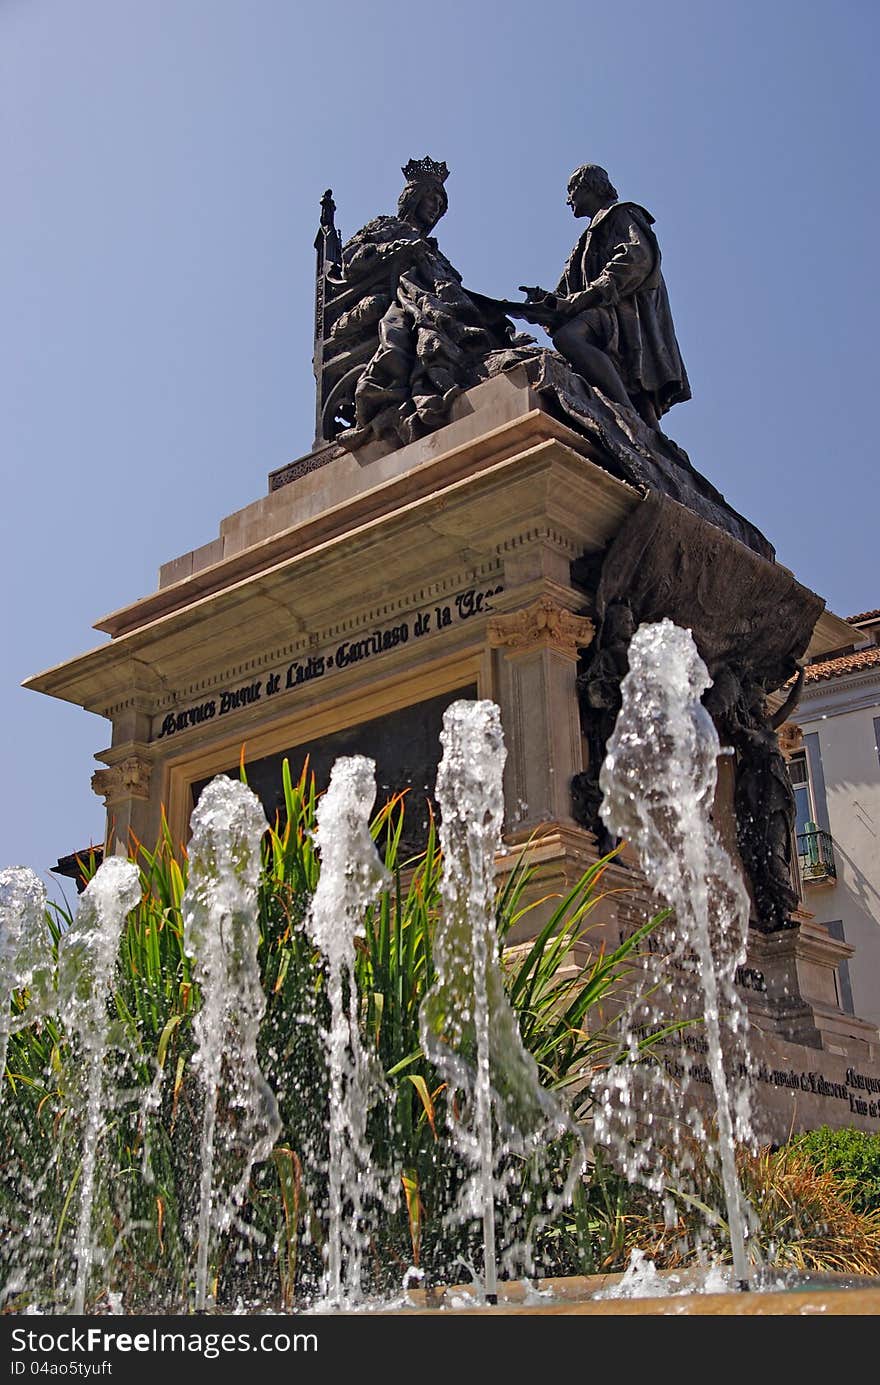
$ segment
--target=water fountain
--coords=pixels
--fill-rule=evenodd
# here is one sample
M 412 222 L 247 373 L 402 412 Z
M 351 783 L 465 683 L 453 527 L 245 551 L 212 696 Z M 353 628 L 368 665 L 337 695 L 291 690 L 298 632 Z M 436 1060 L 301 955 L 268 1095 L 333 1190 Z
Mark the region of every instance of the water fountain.
M 511 1277 L 532 1273 L 530 1235 L 567 1204 L 582 1169 L 584 1144 L 555 1097 L 542 1085 L 506 995 L 495 935 L 495 862 L 502 843 L 504 745 L 497 706 L 459 701 L 445 713 L 438 787 L 444 872 L 433 965 L 421 1011 L 421 1043 L 447 1092 L 448 1133 L 464 1171 L 448 1221 L 482 1228 L 480 1301 L 483 1311 L 511 1312 Z M 664 954 L 646 958 L 646 980 L 672 1009 L 676 998 L 668 968 L 700 994 L 736 1280 L 750 1281 L 747 1215 L 733 1165 L 733 1144 L 748 1134 L 746 1086 L 733 1099 L 726 1080 L 747 1039 L 745 1019 L 733 988 L 733 972 L 743 953 L 748 914 L 742 886 L 709 824 L 718 742 L 699 700 L 708 678 L 688 633 L 664 623 L 640 630 L 633 641 L 623 707 L 603 771 L 606 822 L 635 846 L 649 882 L 676 910 L 664 936 Z M 191 1166 L 198 1204 L 192 1248 L 194 1293 L 163 1307 L 178 1312 L 216 1310 L 210 1271 L 221 1242 L 258 1233 L 240 1218 L 250 1180 L 268 1159 L 282 1129 L 275 1097 L 261 1070 L 258 1043 L 266 1002 L 258 963 L 260 851 L 267 822 L 248 788 L 220 776 L 205 788 L 193 816 L 187 888 L 181 901 L 185 945 L 202 998 L 194 1017 L 192 1063 L 201 1092 L 201 1117 Z M 356 987 L 356 952 L 364 916 L 390 882 L 368 829 L 376 782 L 372 761 L 355 756 L 338 761 L 316 815 L 315 843 L 321 855 L 321 873 L 302 924 L 325 963 L 314 979 L 329 1001 L 326 1202 L 310 1208 L 313 1221 L 325 1218 L 323 1310 L 347 1311 L 362 1301 L 361 1262 L 370 1237 L 370 1204 L 387 1209 L 394 1169 L 375 1169 L 367 1136 L 368 1111 L 387 1091 L 362 1038 L 363 998 Z M 109 1010 L 121 928 L 142 894 L 135 866 L 110 857 L 85 890 L 76 921 L 59 943 L 56 1021 L 86 1060 L 86 1099 L 78 1117 L 82 1155 L 75 1237 L 73 1312 L 86 1312 L 98 1259 L 92 1220 L 102 1122 L 121 1094 L 109 1092 L 106 1054 L 115 1041 Z M 694 1084 L 702 1080 L 686 1054 L 684 1064 L 614 1064 L 595 1114 L 595 1138 L 619 1140 L 629 1175 L 662 1188 L 670 1173 L 666 1156 L 680 1153 L 679 1126 L 703 1140 L 709 1127 Z M 19 871 L 0 876 L 0 986 L 16 994 L 17 1018 L 3 1030 L 3 1041 L 52 1007 L 51 953 L 37 935 L 44 899 L 37 881 Z M 517 1203 L 517 1172 L 559 1139 L 575 1149 L 561 1186 L 542 1205 Z M 525 1300 L 525 1311 L 614 1311 L 608 1298 L 584 1304 L 584 1294 L 560 1281 Z M 647 1016 L 643 991 L 623 1009 L 623 1056 L 637 1058 Z M 161 1056 L 156 1071 L 137 1097 L 139 1129 L 146 1129 L 158 1108 L 154 1095 L 166 1080 Z M 657 1292 L 657 1276 L 640 1259 L 624 1278 L 620 1296 Z M 649 1102 L 639 1106 L 631 1072 L 658 1083 Z M 7 1278 L 6 1295 L 22 1293 L 24 1259 Z M 178 1055 L 172 1107 L 175 1111 L 188 1057 Z
M 53 996 L 53 963 L 49 936 L 45 927 L 46 891 L 40 880 L 27 867 L 13 867 L 0 871 L 0 1074 L 5 1073 L 9 1037 L 14 1028 L 29 1023 L 50 1004 Z M 26 1012 L 13 1019 L 11 1008 L 14 992 L 27 989 L 30 1000 Z
M 622 706 L 599 778 L 603 792 L 602 817 L 609 829 L 632 844 L 646 879 L 674 912 L 663 932 L 662 954 L 648 961 L 646 983 L 631 1004 L 623 1024 L 625 1041 L 634 1051 L 639 1033 L 682 1015 L 677 975 L 699 989 L 706 1053 L 717 1124 L 717 1141 L 735 1275 L 740 1287 L 748 1287 L 747 1215 L 735 1168 L 735 1143 L 751 1141 L 748 1083 L 743 1073 L 735 1101 L 729 1075 L 742 1069 L 742 1057 L 749 1052 L 747 1015 L 734 985 L 736 968 L 745 961 L 749 912 L 746 889 L 711 820 L 720 747 L 715 727 L 699 699 L 712 682 L 690 634 L 666 620 L 639 628 L 628 647 L 629 671 L 622 683 Z M 704 1146 L 707 1138 L 704 1105 L 695 1101 L 696 1058 L 685 1048 L 673 1064 L 654 1064 L 647 1086 L 648 1121 L 633 1096 L 633 1078 L 644 1070 L 623 1064 L 611 1077 L 597 1115 L 597 1134 L 616 1150 L 630 1179 L 642 1178 L 659 1190 L 670 1179 L 679 1186 L 682 1175 L 682 1129 Z
M 82 894 L 75 925 L 60 940 L 58 950 L 58 1011 L 80 1045 L 82 1062 L 87 1075 L 86 1107 L 82 1124 L 82 1167 L 79 1192 L 79 1212 L 75 1240 L 76 1274 L 73 1313 L 83 1315 L 95 1250 L 92 1232 L 92 1215 L 97 1154 L 105 1112 L 105 1066 L 108 1049 L 108 1003 L 116 969 L 121 928 L 128 913 L 137 905 L 141 894 L 138 868 L 119 857 L 110 857 L 103 863 Z
M 323 1303 L 330 1308 L 357 1303 L 361 1294 L 362 1260 L 369 1238 L 364 1222 L 369 1201 L 384 1201 L 386 1177 L 373 1168 L 366 1130 L 368 1113 L 384 1088 L 376 1062 L 366 1051 L 360 1035 L 355 972 L 355 938 L 363 933 L 364 914 L 391 878 L 380 861 L 368 827 L 376 792 L 374 761 L 362 756 L 338 758 L 332 770 L 329 787 L 318 807 L 315 840 L 321 854 L 321 873 L 306 920 L 307 931 L 327 961 L 331 1019 L 326 1041 L 329 1071 L 329 1134 L 327 1264 Z
M 202 1312 L 209 1302 L 208 1279 L 211 1248 L 230 1224 L 245 1195 L 252 1166 L 267 1158 L 281 1130 L 275 1096 L 262 1076 L 257 1059 L 257 1038 L 265 1004 L 258 963 L 257 891 L 261 864 L 261 840 L 268 824 L 258 799 L 245 785 L 219 776 L 205 788 L 193 813 L 189 858 L 189 882 L 182 901 L 185 943 L 201 987 L 202 1006 L 195 1019 L 196 1056 L 204 1097 L 199 1159 L 200 1173 L 195 1307 Z M 217 1112 L 221 1092 L 238 1117 L 218 1128 Z
M 496 1210 L 507 1203 L 515 1159 L 523 1160 L 553 1140 L 576 1131 L 560 1105 L 540 1083 L 536 1062 L 523 1046 L 514 1012 L 508 1001 L 498 960 L 495 927 L 495 861 L 502 844 L 501 833 L 504 808 L 502 778 L 506 756 L 498 706 L 488 701 L 457 701 L 445 711 L 441 739 L 444 751 L 437 778 L 444 870 L 442 891 L 443 909 L 434 943 L 436 980 L 421 1006 L 421 1031 L 424 1050 L 459 1101 L 447 1104 L 451 1136 L 462 1163 L 473 1171 L 449 1215 L 461 1221 L 480 1219 L 483 1233 L 483 1293 L 488 1303 L 497 1301 Z M 536 1225 L 515 1231 L 516 1214 L 505 1230 L 504 1269 L 509 1276 L 530 1269 L 529 1238 Z M 574 1156 L 562 1192 L 550 1208 L 522 1208 L 527 1219 L 553 1213 L 569 1199 L 582 1161 Z

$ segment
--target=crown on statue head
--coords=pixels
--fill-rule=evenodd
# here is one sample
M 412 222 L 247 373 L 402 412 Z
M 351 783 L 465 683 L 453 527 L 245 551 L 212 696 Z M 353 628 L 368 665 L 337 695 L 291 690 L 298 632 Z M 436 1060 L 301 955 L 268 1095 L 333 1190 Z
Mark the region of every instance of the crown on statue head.
M 423 159 L 412 159 L 401 169 L 408 183 L 416 183 L 428 180 L 435 180 L 442 185 L 446 180 L 449 174 L 449 170 L 445 161 L 438 163 L 426 155 Z

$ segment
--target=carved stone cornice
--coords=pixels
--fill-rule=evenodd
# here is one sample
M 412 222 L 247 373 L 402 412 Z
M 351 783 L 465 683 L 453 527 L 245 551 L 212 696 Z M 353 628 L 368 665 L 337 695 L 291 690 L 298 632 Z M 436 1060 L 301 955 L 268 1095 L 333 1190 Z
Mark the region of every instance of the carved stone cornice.
M 149 796 L 152 764 L 141 756 L 129 756 L 118 763 L 107 768 L 96 771 L 91 778 L 91 787 L 96 794 L 104 797 L 105 807 L 109 809 L 123 801 L 133 798 L 147 800 Z
M 492 617 L 488 624 L 488 636 L 491 647 L 505 647 L 519 652 L 535 648 L 552 648 L 574 657 L 592 641 L 595 631 L 593 623 L 588 617 L 575 615 L 547 596 L 542 596 L 526 608 Z

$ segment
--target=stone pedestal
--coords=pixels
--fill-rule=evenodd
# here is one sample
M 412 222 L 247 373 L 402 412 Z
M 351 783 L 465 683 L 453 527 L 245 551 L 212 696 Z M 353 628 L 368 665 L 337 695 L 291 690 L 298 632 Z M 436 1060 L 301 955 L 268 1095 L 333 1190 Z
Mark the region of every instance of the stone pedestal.
M 836 976 L 838 965 L 853 956 L 855 949 L 847 943 L 832 938 L 823 926 L 804 920 L 795 927 L 767 935 L 752 930 L 749 949 L 750 963 L 763 976 L 764 990 L 750 993 L 750 1019 L 757 1028 L 806 1047 L 820 1049 L 832 1054 L 866 1058 L 878 1055 L 878 1035 L 874 1027 L 840 1010 Z
M 98 622 L 109 642 L 30 681 L 32 687 L 79 703 L 112 721 L 113 738 L 94 783 L 108 807 L 108 835 L 124 841 L 130 829 L 149 845 L 158 834 L 163 806 L 175 841 L 186 840 L 194 787 L 217 772 L 235 771 L 241 755 L 254 762 L 384 719 L 442 695 L 478 695 L 499 701 L 509 749 L 508 825 L 513 832 L 546 823 L 572 824 L 568 783 L 584 762 L 574 689 L 578 652 L 592 639 L 588 594 L 572 581 L 571 564 L 586 553 L 600 553 L 640 495 L 588 459 L 588 442 L 543 412 L 530 389 L 505 376 L 474 389 L 453 423 L 419 442 L 373 460 L 323 448 L 321 462 L 222 524 L 219 539 L 164 566 L 157 591 Z
M 578 661 L 593 639 L 595 588 L 584 575 L 601 559 L 626 522 L 652 502 L 597 455 L 597 443 L 555 419 L 525 378 L 514 371 L 479 386 L 457 401 L 451 424 L 404 448 L 351 454 L 326 446 L 271 477 L 269 494 L 222 522 L 217 539 L 162 566 L 158 590 L 97 622 L 108 639 L 92 651 L 28 680 L 29 687 L 82 705 L 112 723 L 112 741 L 92 782 L 106 802 L 108 849 L 128 846 L 130 833 L 152 848 L 165 813 L 174 842 L 185 844 L 194 800 L 204 782 L 217 773 L 236 773 L 241 758 L 267 776 L 279 758 L 339 747 L 342 754 L 380 744 L 386 787 L 441 751 L 417 745 L 419 723 L 432 726 L 446 702 L 461 696 L 490 698 L 500 705 L 508 753 L 505 781 L 507 854 L 499 864 L 508 869 L 527 846 L 536 869 L 533 894 L 545 898 L 511 940 L 515 945 L 536 929 L 596 857 L 595 841 L 573 819 L 570 781 L 586 767 L 576 690 Z M 750 1008 L 770 1042 L 861 1059 L 870 1051 L 870 1035 L 835 1005 L 833 968 L 848 949 L 808 924 L 790 932 L 752 940 Z M 584 949 L 615 946 L 651 909 L 632 860 L 625 855 L 607 870 L 611 892 L 596 913 L 597 932 Z M 834 617 L 820 618 L 813 644 L 820 651 L 842 642 Z M 729 772 L 724 773 L 715 812 L 731 843 Z M 743 548 L 753 577 L 766 560 Z M 736 542 L 697 518 L 728 547 Z

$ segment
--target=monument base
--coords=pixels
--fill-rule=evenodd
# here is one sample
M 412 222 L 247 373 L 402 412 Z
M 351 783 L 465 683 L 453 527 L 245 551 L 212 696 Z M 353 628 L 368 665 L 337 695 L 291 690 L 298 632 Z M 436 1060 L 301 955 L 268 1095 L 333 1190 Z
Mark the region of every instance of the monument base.
M 599 854 L 595 838 L 576 821 L 570 786 L 589 766 L 590 746 L 579 704 L 578 683 L 597 619 L 598 574 L 619 533 L 636 534 L 641 512 L 655 552 L 662 552 L 663 513 L 678 514 L 677 536 L 698 531 L 704 549 L 747 571 L 753 620 L 749 640 L 759 638 L 760 592 L 784 590 L 801 612 L 821 604 L 778 565 L 670 500 L 658 512 L 655 497 L 600 464 L 599 442 L 560 422 L 525 372 L 517 370 L 491 379 L 457 399 L 451 423 L 403 448 L 352 453 L 327 445 L 271 477 L 269 494 L 222 522 L 217 539 L 162 566 L 158 590 L 96 623 L 110 639 L 92 651 L 28 680 L 27 686 L 77 704 L 109 720 L 113 736 L 92 783 L 107 805 L 107 849 L 157 841 L 164 816 L 174 842 L 184 846 L 193 805 L 206 781 L 219 772 L 237 773 L 242 758 L 271 818 L 280 805 L 281 760 L 326 773 L 335 754 L 361 752 L 376 759 L 380 799 L 408 788 L 413 847 L 419 844 L 439 756 L 438 727 L 444 707 L 457 697 L 490 698 L 500 706 L 508 753 L 505 778 L 506 870 L 529 841 L 536 889 L 555 896 L 567 891 Z M 874 1073 L 876 1031 L 840 1011 L 834 987 L 835 966 L 849 950 L 806 921 L 780 933 L 753 932 L 745 989 L 768 1078 L 762 1085 L 775 1139 L 796 1124 L 827 1122 L 880 1130 L 877 1101 L 848 1079 Z M 615 946 L 650 908 L 632 860 L 610 865 L 606 878 L 618 890 L 597 912 L 597 937 Z M 815 622 L 809 649 L 817 654 L 841 646 L 851 628 L 824 611 Z M 717 824 L 735 851 L 731 785 L 722 765 Z M 514 945 L 545 916 L 549 902 L 521 924 Z M 618 550 L 620 572 L 631 559 L 631 545 Z M 721 643 L 737 645 L 733 625 Z

